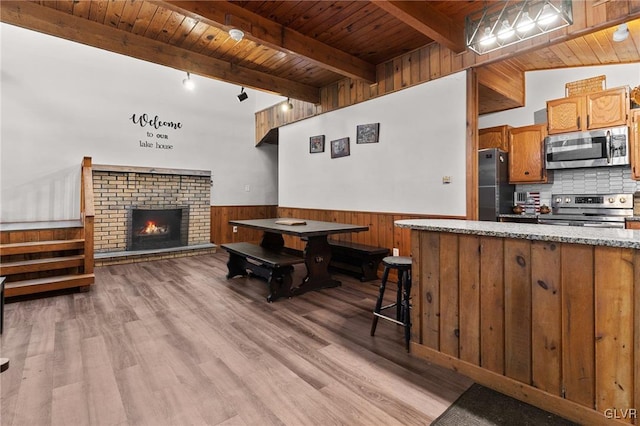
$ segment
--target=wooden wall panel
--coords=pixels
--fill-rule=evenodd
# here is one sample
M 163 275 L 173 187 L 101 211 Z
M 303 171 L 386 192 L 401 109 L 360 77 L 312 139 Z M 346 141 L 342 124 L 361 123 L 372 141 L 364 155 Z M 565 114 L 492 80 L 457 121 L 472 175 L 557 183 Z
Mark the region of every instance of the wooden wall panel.
M 412 283 L 411 294 L 412 306 L 410 310 L 411 324 L 411 334 L 410 341 L 415 342 L 423 343 L 422 338 L 422 319 L 423 303 L 417 303 L 420 299 L 422 293 L 421 288 L 421 279 L 416 277 L 421 277 L 422 271 L 421 262 L 416 261 L 415 255 L 412 260 Z M 416 257 L 420 253 L 421 237 L 421 233 L 412 232 L 411 235 L 411 252 L 416 253 Z
M 504 272 L 505 282 L 505 374 L 509 377 L 528 384 L 531 380 L 531 262 L 530 243 L 525 240 L 505 240 L 504 250 L 505 256 L 505 268 Z
M 503 240 L 499 238 L 482 237 L 481 240 L 480 291 L 482 295 L 482 301 L 480 310 L 481 338 L 480 358 L 482 367 L 500 374 L 504 374 L 504 278 L 503 274 L 504 266 L 504 255 Z
M 452 234 L 441 234 L 440 239 L 440 305 L 439 309 L 440 315 L 440 351 L 447 354 L 455 357 L 459 357 L 459 289 L 458 285 L 459 269 L 458 253 L 459 251 L 457 236 Z
M 467 361 L 476 365 L 480 365 L 480 250 L 480 238 L 472 235 L 459 235 L 459 304 L 461 308 L 459 313 L 460 331 L 460 359 Z
M 594 278 L 593 249 L 589 246 L 564 244 L 561 250 L 562 262 L 561 271 L 562 289 L 562 365 L 564 397 L 570 400 L 589 407 L 594 407 L 595 378 L 594 325 L 594 301 L 593 282 Z
M 633 399 L 633 311 L 633 251 L 618 248 L 598 247 L 595 251 L 594 261 L 595 293 L 596 374 L 596 409 L 603 412 L 607 409 L 632 407 Z
M 419 261 L 421 265 L 420 275 L 421 291 L 418 296 L 424 306 L 422 310 L 421 327 L 422 333 L 421 340 L 424 345 L 433 349 L 439 350 L 439 322 L 440 308 L 439 304 L 440 272 L 440 261 L 439 256 L 440 246 L 439 233 L 422 232 L 420 245 L 421 249 L 421 255 Z
M 532 326 L 532 385 L 557 396 L 561 396 L 561 344 L 562 320 L 560 257 L 560 248 L 558 244 L 534 241 L 531 244 Z
M 260 231 L 239 227 L 237 233 L 233 233 L 232 226 L 227 223 L 231 220 L 255 219 L 275 217 L 277 214 L 277 206 L 273 205 L 265 205 L 261 206 L 211 206 L 210 242 L 219 245 L 225 243 L 233 242 L 250 241 L 259 242 L 262 235 Z

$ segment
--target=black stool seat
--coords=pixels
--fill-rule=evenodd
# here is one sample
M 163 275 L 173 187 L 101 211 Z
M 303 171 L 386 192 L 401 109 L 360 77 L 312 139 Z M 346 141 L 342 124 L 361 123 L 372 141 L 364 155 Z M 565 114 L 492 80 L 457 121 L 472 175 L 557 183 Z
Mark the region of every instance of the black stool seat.
M 393 322 L 404 327 L 405 341 L 406 350 L 409 350 L 410 332 L 410 304 L 411 282 L 411 274 L 412 258 L 405 256 L 386 256 L 382 261 L 384 267 L 384 271 L 380 287 L 379 294 L 373 314 L 374 315 L 371 330 L 371 336 L 374 336 L 378 320 L 380 318 Z M 389 273 L 393 269 L 398 271 L 398 279 L 396 297 L 396 302 L 382 307 L 384 294 Z M 380 312 L 393 307 L 397 308 L 395 318 L 384 315 Z
M 412 258 L 405 256 L 388 256 L 384 257 L 382 261 L 384 266 L 387 267 L 394 268 L 402 270 L 410 269 L 412 265 Z

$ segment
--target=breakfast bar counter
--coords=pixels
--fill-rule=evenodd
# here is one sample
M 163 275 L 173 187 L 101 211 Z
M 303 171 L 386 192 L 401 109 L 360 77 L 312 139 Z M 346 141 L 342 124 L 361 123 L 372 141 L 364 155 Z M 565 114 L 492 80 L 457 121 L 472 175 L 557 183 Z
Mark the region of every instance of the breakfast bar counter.
M 600 229 L 532 224 L 425 219 L 395 221 L 395 226 L 411 229 L 412 272 L 411 353 L 415 356 L 460 372 L 489 387 L 582 424 L 640 424 L 640 284 L 640 230 Z

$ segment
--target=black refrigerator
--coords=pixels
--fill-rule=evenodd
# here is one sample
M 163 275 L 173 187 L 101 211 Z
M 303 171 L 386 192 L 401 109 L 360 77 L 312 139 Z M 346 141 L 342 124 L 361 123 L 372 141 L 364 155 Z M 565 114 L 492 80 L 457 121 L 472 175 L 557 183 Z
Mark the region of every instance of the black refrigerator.
M 508 153 L 495 148 L 484 149 L 479 150 L 478 154 L 479 168 L 478 166 L 479 198 L 479 220 L 490 221 L 497 221 L 500 214 L 507 214 L 512 213 L 515 186 L 508 183 Z

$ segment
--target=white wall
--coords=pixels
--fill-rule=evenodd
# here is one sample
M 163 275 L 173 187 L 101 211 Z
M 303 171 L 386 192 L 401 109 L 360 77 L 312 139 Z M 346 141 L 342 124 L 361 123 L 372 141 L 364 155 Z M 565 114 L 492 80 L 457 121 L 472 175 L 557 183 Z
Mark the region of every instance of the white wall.
M 279 133 L 279 205 L 286 207 L 450 215 L 465 215 L 466 192 L 465 187 L 466 82 L 466 73 L 462 72 L 388 95 L 282 127 Z M 356 144 L 356 125 L 380 122 L 380 142 L 371 144 Z M 350 137 L 350 156 L 332 159 L 330 155 L 330 141 L 344 137 Z M 325 134 L 325 152 L 309 154 L 309 137 Z M 442 184 L 442 176 L 451 176 L 452 184 Z
M 247 90 L 250 99 L 240 104 L 236 97 L 241 87 L 193 75 L 197 88 L 192 92 L 186 91 L 180 82 L 187 76 L 184 72 L 0 23 L 1 68 L 0 119 L 0 222 L 74 219 L 79 217 L 79 168 L 83 156 L 91 156 L 95 164 L 125 165 L 210 170 L 213 176 L 212 205 L 250 205 L 277 204 L 277 146 L 254 147 L 255 136 L 254 113 L 266 104 L 276 104 L 282 97 Z M 133 114 L 145 114 L 162 120 L 181 123 L 181 129 L 141 127 L 130 120 Z M 171 150 L 155 148 L 156 141 L 172 145 Z M 142 148 L 140 141 L 153 143 L 154 148 Z M 157 134 L 165 135 L 166 139 L 157 138 Z
M 502 112 L 482 115 L 479 119 L 479 128 L 491 127 L 505 124 L 517 127 L 534 124 L 534 112 L 546 109 L 546 101 L 565 97 L 565 83 L 572 82 L 605 74 L 607 89 L 626 85 L 634 87 L 640 84 L 640 63 L 634 64 L 621 64 L 592 67 L 579 67 L 525 72 L 525 106 Z

